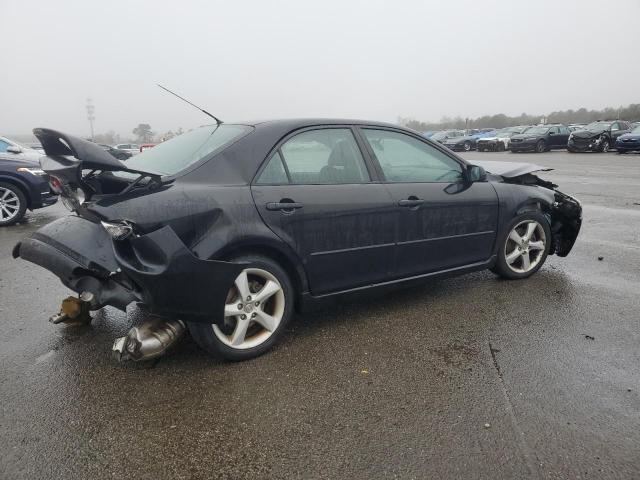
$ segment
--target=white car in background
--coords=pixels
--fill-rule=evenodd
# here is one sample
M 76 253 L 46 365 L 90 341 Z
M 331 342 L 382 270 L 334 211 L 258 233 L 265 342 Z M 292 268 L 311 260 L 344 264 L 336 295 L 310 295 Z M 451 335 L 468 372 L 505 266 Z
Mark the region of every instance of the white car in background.
M 138 144 L 130 144 L 127 143 L 123 144 L 119 144 L 114 146 L 115 149 L 124 151 L 132 155 L 136 155 L 136 154 L 140 153 L 140 148 Z
M 492 136 L 478 139 L 477 144 L 477 151 L 505 151 L 509 149 L 511 136 L 521 133 L 528 128 L 524 126 L 520 127 L 511 127 L 499 130 Z
M 26 160 L 38 162 L 43 153 L 35 149 L 27 147 L 5 137 L 0 137 L 0 155 L 2 155 L 6 158 L 12 158 L 18 160 Z

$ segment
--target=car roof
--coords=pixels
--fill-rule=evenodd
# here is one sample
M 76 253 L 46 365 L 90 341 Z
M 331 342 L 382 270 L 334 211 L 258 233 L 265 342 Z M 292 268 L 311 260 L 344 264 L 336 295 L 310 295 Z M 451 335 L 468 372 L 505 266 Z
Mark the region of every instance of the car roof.
M 257 128 L 266 127 L 287 128 L 291 130 L 312 126 L 331 125 L 370 125 L 399 128 L 399 126 L 391 123 L 358 119 L 330 118 L 291 118 L 289 119 L 266 119 L 250 121 L 242 121 L 224 122 L 226 123 L 252 126 Z

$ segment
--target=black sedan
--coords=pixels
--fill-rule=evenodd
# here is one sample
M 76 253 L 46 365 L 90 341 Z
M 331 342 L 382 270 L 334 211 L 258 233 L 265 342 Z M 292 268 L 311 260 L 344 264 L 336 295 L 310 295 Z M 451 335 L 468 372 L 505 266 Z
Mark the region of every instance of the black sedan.
M 35 151 L 32 155 L 25 151 L 14 149 L 0 153 L 0 226 L 8 226 L 20 221 L 24 216 L 27 210 L 33 210 L 45 207 L 56 202 L 58 197 L 50 190 L 48 178 L 35 159 L 40 157 Z
M 512 136 L 510 140 L 511 153 L 515 153 L 529 151 L 540 153 L 554 149 L 563 149 L 567 148 L 567 142 L 569 135 L 569 131 L 567 127 L 562 125 L 555 125 L 551 126 L 547 125 L 528 128 L 525 132 Z
M 573 152 L 586 152 L 590 151 L 597 152 L 608 152 L 615 143 L 618 137 L 630 131 L 630 123 L 623 121 L 597 121 L 589 124 L 583 129 L 572 132 L 568 140 L 567 147 L 568 151 Z
M 509 279 L 525 279 L 541 268 L 548 254 L 568 255 L 582 226 L 580 202 L 556 190 L 556 186 L 532 174 L 545 168 L 530 164 L 491 162 L 472 166 L 447 149 L 410 130 L 382 123 L 341 120 L 283 120 L 258 123 L 222 124 L 198 128 L 122 162 L 90 142 L 47 129 L 34 130 L 48 154 L 41 163 L 76 214 L 55 220 L 15 246 L 13 254 L 49 269 L 80 297 L 67 299 L 54 323 L 109 305 L 123 310 L 134 301 L 154 315 L 153 322 L 118 340 L 113 348 L 125 358 L 142 359 L 160 355 L 186 326 L 200 346 L 209 352 L 237 361 L 264 353 L 280 338 L 295 309 L 317 304 L 348 292 L 387 288 L 485 269 Z

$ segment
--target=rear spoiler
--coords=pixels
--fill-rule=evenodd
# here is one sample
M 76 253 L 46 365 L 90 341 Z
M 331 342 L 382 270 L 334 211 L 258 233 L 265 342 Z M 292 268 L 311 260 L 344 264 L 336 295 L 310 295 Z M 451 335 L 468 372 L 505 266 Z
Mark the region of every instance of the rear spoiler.
M 43 146 L 46 156 L 53 161 L 69 166 L 70 159 L 67 157 L 73 157 L 78 160 L 77 164 L 83 169 L 99 170 L 104 171 L 120 171 L 129 172 L 154 177 L 159 177 L 163 175 L 156 172 L 143 171 L 129 168 L 122 162 L 114 157 L 95 143 L 70 135 L 54 130 L 43 128 L 37 128 L 32 131 Z

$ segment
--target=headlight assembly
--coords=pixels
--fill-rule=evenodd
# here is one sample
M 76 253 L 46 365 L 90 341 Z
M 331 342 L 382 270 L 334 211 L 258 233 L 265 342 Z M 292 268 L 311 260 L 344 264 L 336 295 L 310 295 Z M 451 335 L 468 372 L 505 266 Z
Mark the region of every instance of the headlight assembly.
M 24 167 L 21 167 L 17 168 L 17 171 L 23 173 L 27 173 L 31 174 L 35 176 L 44 176 L 47 174 L 43 170 L 39 168 Z

